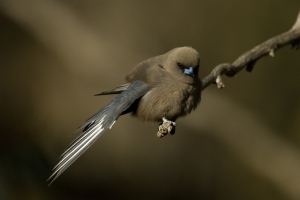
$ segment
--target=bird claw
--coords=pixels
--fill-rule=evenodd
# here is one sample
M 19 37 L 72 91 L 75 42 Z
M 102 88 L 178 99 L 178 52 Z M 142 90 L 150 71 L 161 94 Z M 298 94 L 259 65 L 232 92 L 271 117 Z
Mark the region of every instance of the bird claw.
M 175 131 L 176 123 L 172 121 L 165 119 L 167 118 L 162 118 L 163 121 L 159 126 L 157 134 L 158 137 L 161 138 L 168 134 L 169 132 L 172 135 L 176 134 L 175 133 Z

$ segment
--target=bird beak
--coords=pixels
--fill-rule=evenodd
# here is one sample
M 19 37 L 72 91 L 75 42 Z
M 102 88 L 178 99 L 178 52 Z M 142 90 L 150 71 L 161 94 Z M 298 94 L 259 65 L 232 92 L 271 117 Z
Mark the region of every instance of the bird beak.
M 194 77 L 194 72 L 192 67 L 184 69 L 184 74 L 190 75 L 190 76 Z

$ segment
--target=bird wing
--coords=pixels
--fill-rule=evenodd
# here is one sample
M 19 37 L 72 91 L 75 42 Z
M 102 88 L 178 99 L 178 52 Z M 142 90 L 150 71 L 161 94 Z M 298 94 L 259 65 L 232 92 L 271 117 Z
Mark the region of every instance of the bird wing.
M 82 134 L 77 137 L 67 148 L 63 154 L 61 155 L 59 163 L 55 166 L 53 170 L 53 174 L 49 177 L 48 181 L 52 179 L 49 185 L 63 173 L 71 164 L 93 144 L 102 134 L 107 128 L 111 128 L 114 123 L 121 114 L 125 111 L 138 99 L 147 93 L 150 89 L 149 85 L 141 81 L 136 81 L 129 85 L 126 90 L 125 90 L 106 106 L 99 111 L 78 128 L 77 131 L 84 127 Z
M 98 94 L 93 95 L 95 96 L 105 95 L 114 94 L 119 94 L 125 90 L 130 86 L 130 83 L 126 83 L 126 84 L 121 85 L 111 90 L 105 91 Z

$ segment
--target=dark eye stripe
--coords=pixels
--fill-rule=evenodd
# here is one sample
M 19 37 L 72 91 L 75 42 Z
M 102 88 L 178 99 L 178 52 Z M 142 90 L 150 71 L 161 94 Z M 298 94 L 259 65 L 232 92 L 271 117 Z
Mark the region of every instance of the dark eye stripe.
M 159 64 L 158 66 L 163 69 L 166 69 L 161 65 Z
M 177 63 L 178 67 L 182 69 L 183 67 L 184 69 L 184 65 L 180 63 Z

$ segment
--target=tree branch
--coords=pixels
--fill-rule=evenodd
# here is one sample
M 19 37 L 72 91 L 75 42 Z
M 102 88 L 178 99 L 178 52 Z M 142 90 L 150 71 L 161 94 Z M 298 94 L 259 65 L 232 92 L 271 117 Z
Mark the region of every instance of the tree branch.
M 202 91 L 212 83 L 216 84 L 218 88 L 222 88 L 225 86 L 221 79 L 221 75 L 225 74 L 227 76 L 232 77 L 244 68 L 248 71 L 251 72 L 256 62 L 261 58 L 268 55 L 274 58 L 274 52 L 285 46 L 290 44 L 293 49 L 299 49 L 300 43 L 300 13 L 299 11 L 296 21 L 293 26 L 290 30 L 267 40 L 241 55 L 232 63 L 223 63 L 216 66 L 209 75 L 202 79 Z

